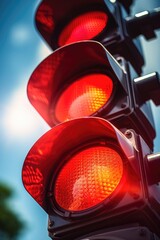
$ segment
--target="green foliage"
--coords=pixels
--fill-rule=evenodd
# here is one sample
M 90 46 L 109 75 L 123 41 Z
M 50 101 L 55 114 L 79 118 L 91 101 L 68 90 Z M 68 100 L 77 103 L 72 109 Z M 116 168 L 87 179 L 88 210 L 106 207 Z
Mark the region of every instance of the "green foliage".
M 9 205 L 9 201 L 12 196 L 13 196 L 13 192 L 11 188 L 10 188 L 4 184 L 0 183 L 0 240 L 12 240 L 17 238 L 20 233 L 24 228 L 24 222 L 23 222 Z

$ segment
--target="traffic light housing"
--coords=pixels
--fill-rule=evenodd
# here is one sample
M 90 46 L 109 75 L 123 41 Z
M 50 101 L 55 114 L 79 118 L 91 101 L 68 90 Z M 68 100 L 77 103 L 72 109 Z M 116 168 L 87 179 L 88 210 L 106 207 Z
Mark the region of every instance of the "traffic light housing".
M 109 122 L 103 119 L 94 117 L 74 119 L 58 125 L 50 130 L 38 140 L 27 155 L 23 168 L 23 182 L 26 189 L 31 195 L 49 215 L 49 230 L 50 236 L 54 239 L 80 239 L 87 234 L 91 235 L 96 231 L 118 226 L 122 228 L 127 224 L 139 224 L 147 227 L 153 232 L 160 234 L 159 229 L 160 219 L 159 215 L 160 211 L 159 187 L 154 184 L 148 186 L 150 172 L 146 172 L 145 168 L 147 163 L 146 156 L 150 154 L 150 149 L 138 135 L 133 130 L 129 130 L 123 134 Z
M 136 87 L 140 85 L 138 79 L 136 83 L 134 83 L 132 78 L 133 72 L 128 63 L 124 58 L 120 57 L 116 60 L 100 43 L 93 41 L 82 41 L 62 47 L 54 52 L 48 57 L 40 63 L 31 76 L 28 85 L 28 96 L 31 102 L 34 107 L 51 127 L 64 121 L 80 117 L 93 116 L 105 118 L 115 124 L 115 126 L 121 129 L 131 128 L 135 129 L 138 133 L 144 137 L 151 148 L 153 147 L 153 140 L 155 136 L 154 124 L 151 111 L 150 104 L 144 100 L 142 102 L 141 92 L 142 90 L 144 95 L 145 84 L 141 82 L 141 87 L 139 87 L 141 91 L 137 91 Z M 157 87 L 159 83 L 154 85 Z
M 129 13 L 129 6 L 122 1 L 112 3 L 106 0 L 66 1 L 45 0 L 40 3 L 36 13 L 36 24 L 37 28 L 54 52 L 38 65 L 30 78 L 27 89 L 29 99 L 32 105 L 52 128 L 35 143 L 29 152 L 24 163 L 22 173 L 23 184 L 28 192 L 47 213 L 49 217 L 48 229 L 51 239 L 96 239 L 100 236 L 112 239 L 117 236 L 129 239 L 131 234 L 138 239 L 137 231 L 141 228 L 146 230 L 148 234 L 147 239 L 151 239 L 157 235 L 160 239 L 160 232 L 159 227 L 160 223 L 159 174 L 160 156 L 153 155 L 153 141 L 155 134 L 153 118 L 149 100 L 153 100 L 156 105 L 160 105 L 159 95 L 160 91 L 160 78 L 157 72 L 144 76 L 140 76 L 144 60 L 138 39 L 134 39 L 134 24 L 137 20 L 126 18 L 127 15 L 119 2 L 123 3 Z M 142 32 L 140 27 L 137 34 Z
M 125 18 L 128 16 L 122 6 L 117 2 L 112 3 L 107 0 L 79 0 L 75 1 L 71 0 L 68 3 L 64 0 L 55 1 L 57 0 L 45 0 L 40 3 L 36 13 L 35 22 L 38 30 L 43 37 L 52 49 L 54 50 L 67 44 L 79 41 L 86 40 L 95 40 L 102 43 L 113 56 L 118 54 L 128 60 L 133 66 L 137 73 L 141 74 L 144 61 L 142 51 L 140 43 L 138 39 L 133 39 L 128 35 L 125 22 Z

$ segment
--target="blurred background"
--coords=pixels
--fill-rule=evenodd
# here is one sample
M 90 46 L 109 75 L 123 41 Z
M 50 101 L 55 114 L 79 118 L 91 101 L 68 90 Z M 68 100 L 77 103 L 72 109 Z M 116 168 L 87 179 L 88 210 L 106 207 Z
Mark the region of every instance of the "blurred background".
M 1 113 L 0 122 L 0 210 L 1 219 L 0 226 L 0 240 L 8 239 L 1 233 L 2 224 L 4 224 L 6 229 L 16 235 L 15 231 L 16 227 L 13 229 L 9 226 L 9 222 L 17 224 L 17 231 L 22 230 L 16 239 L 21 240 L 33 240 L 31 239 L 45 240 L 49 239 L 47 231 L 47 216 L 37 203 L 33 200 L 25 190 L 22 184 L 21 177 L 21 170 L 26 155 L 36 140 L 50 128 L 47 125 L 30 104 L 27 98 L 26 91 L 27 82 L 32 72 L 35 68 L 45 57 L 51 53 L 47 45 L 35 29 L 34 20 L 34 14 L 40 0 L 1 0 L 0 3 L 0 81 L 0 109 Z M 156 31 L 157 38 L 147 42 L 143 37 L 140 37 L 142 44 L 146 63 L 143 70 L 144 73 L 149 73 L 157 70 L 160 74 L 160 30 Z M 151 10 L 156 7 L 160 7 L 160 0 L 135 0 L 132 10 L 132 14 L 145 10 Z M 160 151 L 160 107 L 156 107 L 152 104 L 157 135 L 154 142 L 154 152 Z M 14 221 L 15 218 L 18 222 Z

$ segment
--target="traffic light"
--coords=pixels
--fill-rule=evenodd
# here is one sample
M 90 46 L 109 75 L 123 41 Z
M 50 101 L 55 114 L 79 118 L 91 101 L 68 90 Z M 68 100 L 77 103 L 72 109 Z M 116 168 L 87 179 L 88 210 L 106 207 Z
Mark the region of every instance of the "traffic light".
M 122 1 L 112 3 L 108 1 L 96 0 L 67 1 L 43 0 L 36 11 L 36 25 L 43 37 L 54 51 L 37 66 L 29 80 L 27 90 L 30 102 L 49 125 L 51 129 L 46 133 L 33 145 L 24 162 L 22 173 L 22 180 L 27 191 L 46 212 L 49 218 L 48 229 L 51 239 L 128 239 L 140 239 L 145 236 L 145 239 L 160 239 L 160 190 L 159 186 L 160 178 L 160 154 L 153 154 L 153 141 L 156 134 L 149 100 L 153 101 L 156 105 L 160 105 L 159 95 L 160 91 L 160 79 L 157 71 L 142 77 L 143 55 L 138 40 L 133 39 L 133 27 L 135 20 L 127 18 L 124 7 L 129 11 L 130 4 L 126 4 Z
M 23 168 L 23 181 L 26 189 L 31 195 L 49 215 L 49 228 L 50 236 L 54 239 L 81 239 L 86 235 L 93 235 L 93 233 L 104 229 L 117 228 L 122 228 L 127 225 L 130 226 L 137 224 L 148 227 L 150 230 L 159 234 L 159 228 L 160 220 L 159 215 L 160 211 L 159 186 L 155 185 L 155 180 L 153 180 L 152 185 L 148 187 L 148 177 L 151 173 L 150 171 L 146 172 L 145 167 L 146 163 L 146 156 L 150 154 L 150 150 L 140 137 L 134 131 L 128 130 L 123 134 L 110 123 L 104 119 L 92 117 L 87 117 L 68 121 L 55 127 L 50 130 L 38 140 L 27 155 Z
M 49 125 L 52 127 L 57 124 L 70 119 L 86 116 L 95 116 L 102 117 L 111 121 L 117 127 L 122 129 L 127 127 L 135 129 L 140 135 L 144 136 L 147 142 L 152 148 L 153 140 L 155 135 L 154 126 L 149 103 L 142 99 L 141 94 L 142 90 L 144 96 L 144 85 L 147 86 L 146 82 L 150 82 L 148 75 L 143 81 L 136 78 L 135 84 L 133 83 L 132 74 L 129 68 L 128 62 L 123 58 L 120 55 L 117 62 L 111 55 L 100 43 L 93 41 L 82 41 L 62 47 L 54 52 L 39 65 L 32 74 L 28 84 L 28 96 L 32 104 Z M 159 84 L 160 83 L 156 81 L 159 76 L 155 74 L 155 84 L 152 83 L 153 93 Z M 152 88 L 148 87 L 145 94 Z M 134 91 L 134 87 L 140 90 L 138 91 Z M 148 97 L 154 99 L 151 95 Z
M 141 47 L 138 39 L 132 39 L 128 34 L 126 30 L 125 18 L 127 15 L 124 10 L 119 3 L 115 1 L 112 3 L 108 0 L 79 0 L 75 1 L 71 0 L 69 2 L 64 0 L 58 0 L 60 1 L 52 0 L 43 0 L 39 6 L 36 13 L 36 26 L 40 33 L 52 49 L 54 50 L 64 45 L 79 41 L 86 40 L 95 40 L 101 42 L 107 49 L 112 55 L 117 54 L 122 56 L 129 61 L 138 73 L 141 73 L 141 68 L 144 62 Z M 129 4 L 124 3 L 127 9 Z

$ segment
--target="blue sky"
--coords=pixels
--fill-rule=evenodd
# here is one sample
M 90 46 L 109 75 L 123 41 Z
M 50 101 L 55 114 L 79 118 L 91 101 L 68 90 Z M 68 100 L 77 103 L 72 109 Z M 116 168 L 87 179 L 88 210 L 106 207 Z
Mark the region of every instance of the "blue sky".
M 1 111 L 0 128 L 1 135 L 0 140 L 1 157 L 0 158 L 0 180 L 5 182 L 12 186 L 15 191 L 14 197 L 11 203 L 14 209 L 27 224 L 26 230 L 20 238 L 24 240 L 38 239 L 41 240 L 50 239 L 47 236 L 47 216 L 43 210 L 36 204 L 25 190 L 22 184 L 21 177 L 21 170 L 26 154 L 33 144 L 48 128 L 47 124 L 43 120 L 35 111 L 30 104 L 26 95 L 26 85 L 31 74 L 34 69 L 45 56 L 49 54 L 48 48 L 36 31 L 34 25 L 34 13 L 39 1 L 35 0 L 30 0 L 26 1 L 22 0 L 0 0 L 0 7 L 1 11 L 0 20 L 0 46 L 1 50 L 0 61 L 0 86 L 1 84 L 0 93 L 0 107 Z
M 50 239 L 47 236 L 47 215 L 29 195 L 25 190 L 22 184 L 21 177 L 21 169 L 26 155 L 33 144 L 39 137 L 49 129 L 47 125 L 30 104 L 26 95 L 26 85 L 31 74 L 34 69 L 50 52 L 50 50 L 37 32 L 34 25 L 34 15 L 36 7 L 38 6 L 39 0 L 0 0 L 0 7 L 1 12 L 0 17 L 0 73 L 0 107 L 1 111 L 0 126 L 0 147 L 1 151 L 0 164 L 0 181 L 4 181 L 13 187 L 15 191 L 15 195 L 11 203 L 15 210 L 27 224 L 27 229 L 19 239 L 30 240 L 34 239 L 45 240 Z M 153 71 L 160 71 L 160 31 L 157 31 L 158 38 L 152 41 L 147 42 L 141 37 L 146 60 L 146 64 L 144 68 L 144 73 L 149 73 Z M 160 6 L 160 0 L 146 0 L 144 5 L 144 1 L 137 1 L 134 11 L 144 11 L 146 6 L 147 10 Z M 160 151 L 160 107 L 155 108 L 153 105 L 157 134 L 155 141 L 155 151 Z

